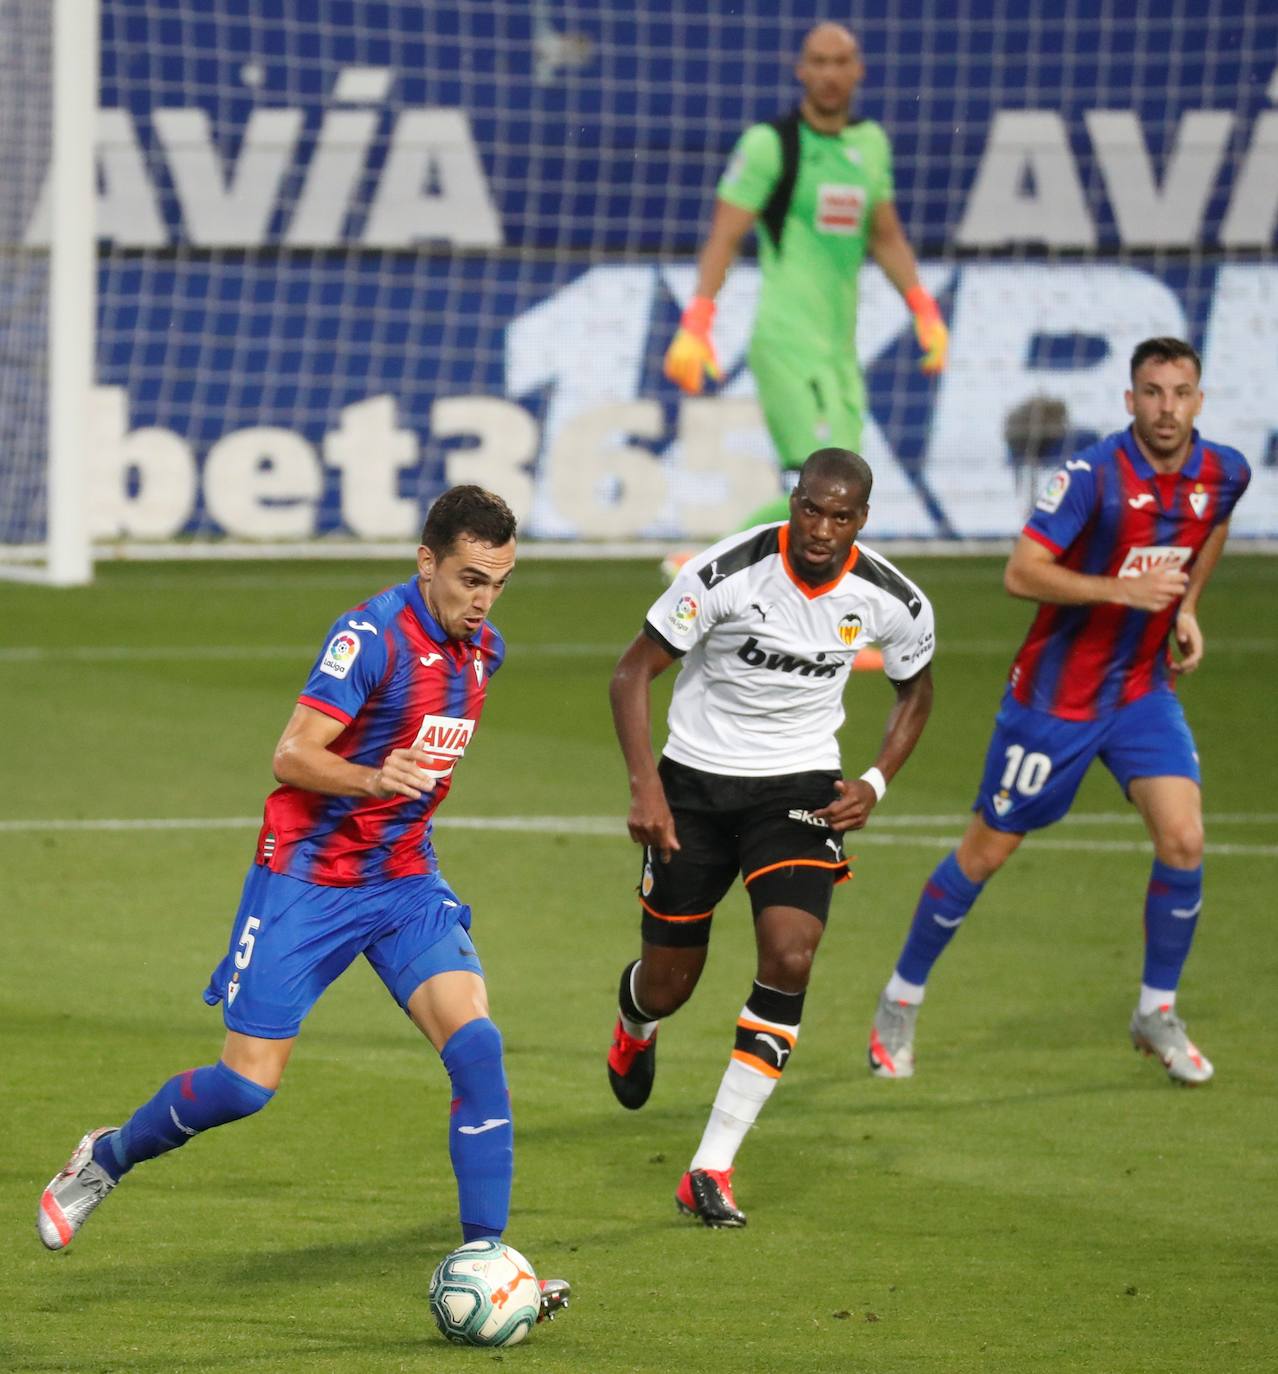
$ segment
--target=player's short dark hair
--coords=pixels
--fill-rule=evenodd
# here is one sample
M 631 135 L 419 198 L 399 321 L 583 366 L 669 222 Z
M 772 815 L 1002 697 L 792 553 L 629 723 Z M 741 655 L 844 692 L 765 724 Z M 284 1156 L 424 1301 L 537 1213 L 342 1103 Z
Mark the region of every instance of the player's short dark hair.
M 799 482 L 803 483 L 807 478 L 832 479 L 859 487 L 863 502 L 868 501 L 872 489 L 873 475 L 868 463 L 858 454 L 851 450 L 835 447 L 827 447 L 813 452 L 805 461 L 800 471 Z
M 476 485 L 468 484 L 451 488 L 436 499 L 429 509 L 421 534 L 421 542 L 438 558 L 446 557 L 454 548 L 459 537 L 466 535 L 482 543 L 496 547 L 505 545 L 516 536 L 517 524 L 515 516 L 502 498 Z
M 1188 342 L 1169 336 L 1164 336 L 1147 339 L 1138 344 L 1132 355 L 1130 365 L 1130 375 L 1134 381 L 1137 370 L 1147 361 L 1166 362 L 1188 359 L 1194 364 L 1197 374 L 1201 379 L 1202 371 L 1202 362 L 1198 353 Z

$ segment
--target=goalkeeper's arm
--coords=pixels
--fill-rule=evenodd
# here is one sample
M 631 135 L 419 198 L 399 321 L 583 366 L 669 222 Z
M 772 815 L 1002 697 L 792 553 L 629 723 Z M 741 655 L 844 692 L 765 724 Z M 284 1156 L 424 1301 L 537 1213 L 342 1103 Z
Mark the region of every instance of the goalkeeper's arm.
M 699 394 L 703 388 L 706 373 L 717 382 L 721 374 L 711 334 L 715 310 L 714 302 L 743 239 L 756 222 L 754 213 L 718 198 L 709 234 L 699 257 L 696 292 L 683 313 L 678 330 L 666 353 L 664 367 L 665 375 L 688 394 Z
M 916 261 L 893 202 L 881 201 L 873 209 L 870 226 L 869 250 L 876 262 L 903 297 L 913 316 L 917 340 L 924 354 L 920 369 L 929 374 L 939 373 L 946 366 L 948 350 L 948 331 L 934 299 L 919 281 Z

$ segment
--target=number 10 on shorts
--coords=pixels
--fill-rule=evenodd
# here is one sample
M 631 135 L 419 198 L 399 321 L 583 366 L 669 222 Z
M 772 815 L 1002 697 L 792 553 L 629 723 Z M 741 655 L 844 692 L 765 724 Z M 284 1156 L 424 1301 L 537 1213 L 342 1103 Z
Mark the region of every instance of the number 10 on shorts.
M 255 933 L 261 924 L 261 919 L 250 915 L 245 922 L 234 957 L 234 961 L 236 968 L 242 971 L 248 968 L 252 957 L 255 941 Z
M 1001 786 L 1005 791 L 1017 790 L 1022 796 L 1031 797 L 1037 795 L 1046 783 L 1052 770 L 1052 762 L 1045 754 L 1038 752 L 1027 753 L 1022 745 L 1011 745 L 1006 751 L 1007 762 L 1000 781 Z

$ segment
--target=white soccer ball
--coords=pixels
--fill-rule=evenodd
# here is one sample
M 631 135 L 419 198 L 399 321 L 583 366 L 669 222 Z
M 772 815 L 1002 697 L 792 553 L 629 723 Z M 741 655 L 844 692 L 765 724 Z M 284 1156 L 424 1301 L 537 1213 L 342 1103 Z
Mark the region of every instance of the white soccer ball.
M 463 1245 L 442 1259 L 432 1275 L 429 1292 L 430 1309 L 442 1334 L 454 1343 L 488 1347 L 512 1345 L 522 1340 L 536 1323 L 540 1310 L 540 1287 L 529 1261 L 512 1247 L 496 1240 L 479 1240 Z

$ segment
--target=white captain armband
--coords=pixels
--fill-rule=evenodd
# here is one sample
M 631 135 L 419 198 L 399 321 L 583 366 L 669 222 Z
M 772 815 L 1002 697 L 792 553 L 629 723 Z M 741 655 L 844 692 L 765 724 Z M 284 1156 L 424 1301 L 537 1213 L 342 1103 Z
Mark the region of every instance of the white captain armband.
M 876 801 L 882 801 L 887 789 L 887 781 L 878 767 L 871 767 L 860 775 L 860 780 L 867 782 L 873 789 L 876 795 Z

